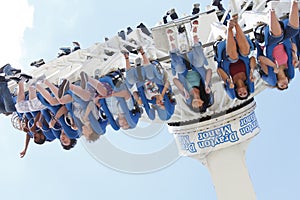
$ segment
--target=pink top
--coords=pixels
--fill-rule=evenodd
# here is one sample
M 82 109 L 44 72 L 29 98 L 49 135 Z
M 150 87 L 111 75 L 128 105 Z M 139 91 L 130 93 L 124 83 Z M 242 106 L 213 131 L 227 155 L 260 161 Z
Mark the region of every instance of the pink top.
M 288 60 L 288 56 L 284 48 L 284 45 L 282 44 L 278 44 L 273 50 L 272 55 L 275 61 L 277 61 L 278 66 L 280 66 L 286 64 L 287 64 Z

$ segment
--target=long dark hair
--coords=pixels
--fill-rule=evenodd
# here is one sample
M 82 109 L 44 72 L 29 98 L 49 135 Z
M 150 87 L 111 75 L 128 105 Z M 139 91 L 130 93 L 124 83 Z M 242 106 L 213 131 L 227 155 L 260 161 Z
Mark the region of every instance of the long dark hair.
M 284 73 L 288 80 L 288 83 L 290 82 L 290 79 L 287 69 L 284 69 Z M 276 87 L 277 89 L 282 91 L 283 90 L 289 89 L 288 88 L 288 84 L 287 86 L 286 88 L 282 88 L 278 87 L 278 81 L 276 83 Z M 276 76 L 277 80 L 278 80 L 277 75 L 276 73 Z
M 210 101 L 212 93 L 207 94 L 205 90 L 205 85 L 202 79 L 201 78 L 198 86 L 196 86 L 192 87 L 199 90 L 199 95 L 200 99 L 204 102 L 202 106 L 198 108 L 194 108 L 192 105 L 192 102 L 191 104 L 187 104 L 190 109 L 195 112 L 197 112 L 204 113 L 208 107 L 210 107 L 212 105 Z
M 250 90 L 248 85 L 246 81 L 244 81 L 245 86 L 247 90 L 247 95 L 244 97 L 240 97 L 238 94 L 236 85 L 234 86 L 234 90 L 236 98 L 240 100 L 244 100 L 248 98 L 250 95 Z
M 40 136 L 39 140 L 36 140 L 34 137 L 34 142 L 37 144 L 41 145 L 45 143 L 46 139 L 46 138 L 41 129 L 36 130 L 36 133 L 34 134 L 39 134 Z
M 70 144 L 69 145 L 65 145 L 61 143 L 62 146 L 64 150 L 69 150 L 73 148 L 77 143 L 77 140 L 75 139 L 70 139 Z

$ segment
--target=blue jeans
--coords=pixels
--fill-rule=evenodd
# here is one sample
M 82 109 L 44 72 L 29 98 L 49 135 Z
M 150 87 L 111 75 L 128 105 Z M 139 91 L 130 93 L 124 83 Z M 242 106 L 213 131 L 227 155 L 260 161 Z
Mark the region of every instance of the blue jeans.
M 7 82 L 0 82 L 0 95 L 1 93 L 0 100 L 0 113 L 5 113 L 12 112 L 16 111 L 14 102 L 11 94 L 9 89 L 7 85 Z
M 164 74 L 160 74 L 157 69 L 155 65 L 151 64 L 148 64 L 141 67 L 141 74 L 138 74 L 138 69 L 133 67 L 126 71 L 126 80 L 128 84 L 129 82 L 130 87 L 134 84 L 142 82 L 146 82 L 144 81 L 149 80 L 156 82 L 161 82 L 163 85 L 163 82 Z
M 203 44 L 199 43 L 193 46 L 191 51 L 188 53 L 188 57 L 192 66 L 193 66 L 197 69 L 203 67 L 204 65 L 208 65 L 208 62 L 203 51 L 202 45 Z
M 178 52 L 170 52 L 171 63 L 172 73 L 173 75 L 184 73 L 186 70 L 186 65 L 184 61 L 184 57 Z
M 0 113 L 7 113 L 16 111 L 14 102 L 11 94 L 9 89 L 7 85 L 7 82 L 0 82 L 0 95 L 1 93 L 0 102 Z M 4 71 L 5 75 L 13 75 L 12 69 L 13 70 L 14 68 L 9 64 L 8 64 L 3 68 L 3 73 Z
M 294 28 L 288 24 L 283 31 L 283 34 L 279 36 L 273 36 L 270 31 L 269 34 L 268 41 L 268 45 L 274 44 L 278 44 L 280 42 L 284 40 L 289 39 L 293 37 L 298 34 L 299 29 Z
M 16 69 L 14 68 L 9 64 L 5 65 L 5 67 L 3 69 L 3 73 L 4 71 L 5 75 L 13 75 L 13 74 L 12 70 Z
M 191 51 L 186 54 L 188 55 L 186 55 L 192 67 L 197 71 L 205 65 L 208 65 L 208 62 L 205 56 L 203 50 L 201 42 L 193 46 Z M 185 73 L 187 68 L 185 61 L 185 56 L 177 51 L 172 51 L 174 52 L 170 52 L 171 62 L 172 72 L 174 76 L 176 73 L 181 74 L 181 73 Z

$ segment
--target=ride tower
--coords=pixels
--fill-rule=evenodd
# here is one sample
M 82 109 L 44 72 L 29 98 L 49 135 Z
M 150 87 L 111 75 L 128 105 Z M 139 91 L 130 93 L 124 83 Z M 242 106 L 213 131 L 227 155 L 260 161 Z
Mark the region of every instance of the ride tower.
M 152 30 L 153 35 L 156 46 L 160 51 L 167 52 L 171 46 L 167 38 L 162 38 L 167 29 L 180 30 L 179 28 L 184 27 L 187 32 L 192 32 L 191 28 L 194 20 L 197 20 L 199 24 L 198 36 L 205 50 L 204 51 L 209 62 L 208 67 L 213 70 L 213 79 L 214 105 L 205 113 L 198 116 L 194 114 L 186 112 L 186 108 L 178 109 L 168 126 L 169 132 L 173 134 L 177 144 L 181 156 L 187 156 L 199 160 L 202 164 L 208 168 L 219 200 L 252 200 L 256 199 L 255 193 L 247 167 L 245 159 L 245 154 L 248 146 L 252 139 L 261 131 L 255 113 L 256 103 L 254 99 L 255 95 L 264 90 L 266 86 L 259 77 L 258 70 L 255 70 L 255 92 L 246 100 L 231 100 L 224 91 L 224 87 L 217 76 L 216 67 L 216 63 L 212 56 L 215 52 L 212 46 L 218 40 L 226 38 L 226 27 L 223 22 L 227 16 L 223 16 L 220 22 L 217 18 L 219 12 L 212 7 L 207 7 L 208 11 L 190 17 L 182 18 L 154 28 Z M 239 1 L 231 0 L 228 9 L 224 14 L 239 15 L 239 23 L 246 35 L 254 39 L 253 30 L 259 22 L 263 22 L 268 23 L 269 19 L 267 13 L 270 8 L 275 9 L 278 16 L 287 16 L 291 6 L 291 2 L 281 1 L 245 1 L 242 8 Z M 187 40 L 187 45 L 191 45 L 192 34 L 186 34 Z M 177 43 L 179 49 L 181 47 L 180 36 L 177 36 Z M 254 50 L 251 55 L 256 55 Z M 179 30 L 176 35 L 180 35 Z M 179 101 L 182 106 L 184 103 Z
M 256 199 L 254 190 L 250 179 L 245 160 L 245 153 L 248 145 L 253 137 L 259 133 L 260 129 L 255 114 L 255 110 L 256 104 L 252 95 L 248 100 L 244 101 L 230 99 L 224 91 L 223 85 L 216 72 L 216 63 L 213 58 L 213 49 L 212 45 L 218 36 L 225 38 L 225 32 L 226 28 L 218 22 L 217 15 L 215 10 L 209 10 L 194 17 L 177 20 L 152 29 L 152 33 L 156 44 L 160 44 L 157 48 L 162 51 L 168 51 L 168 38 L 162 38 L 162 33 L 169 29 L 178 30 L 178 27 L 185 27 L 186 32 L 189 32 L 191 25 L 195 19 L 199 22 L 199 37 L 205 48 L 205 52 L 209 63 L 208 68 L 212 69 L 213 73 L 212 81 L 213 83 L 212 88 L 214 95 L 214 104 L 206 112 L 199 115 L 188 111 L 183 102 L 181 102 L 179 96 L 176 98 L 181 109 L 176 109 L 175 115 L 168 124 L 168 131 L 174 135 L 181 156 L 188 156 L 198 160 L 207 167 L 211 175 L 216 191 L 219 200 L 241 200 L 239 199 L 251 200 Z M 190 35 L 186 34 L 188 42 L 191 40 Z M 261 81 L 257 81 L 256 86 L 260 85 Z M 188 46 L 191 43 L 187 42 Z

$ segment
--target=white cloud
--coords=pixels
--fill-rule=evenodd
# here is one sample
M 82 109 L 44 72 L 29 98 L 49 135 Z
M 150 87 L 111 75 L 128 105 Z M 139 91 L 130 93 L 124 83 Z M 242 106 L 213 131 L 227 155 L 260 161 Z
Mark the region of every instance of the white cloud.
M 0 38 L 0 67 L 6 63 L 10 63 L 13 65 L 20 66 L 19 61 L 22 56 L 22 45 L 24 32 L 26 28 L 32 27 L 34 9 L 33 6 L 30 6 L 27 0 L 11 0 L 7 1 L 0 1 L 0 23 L 1 27 Z

